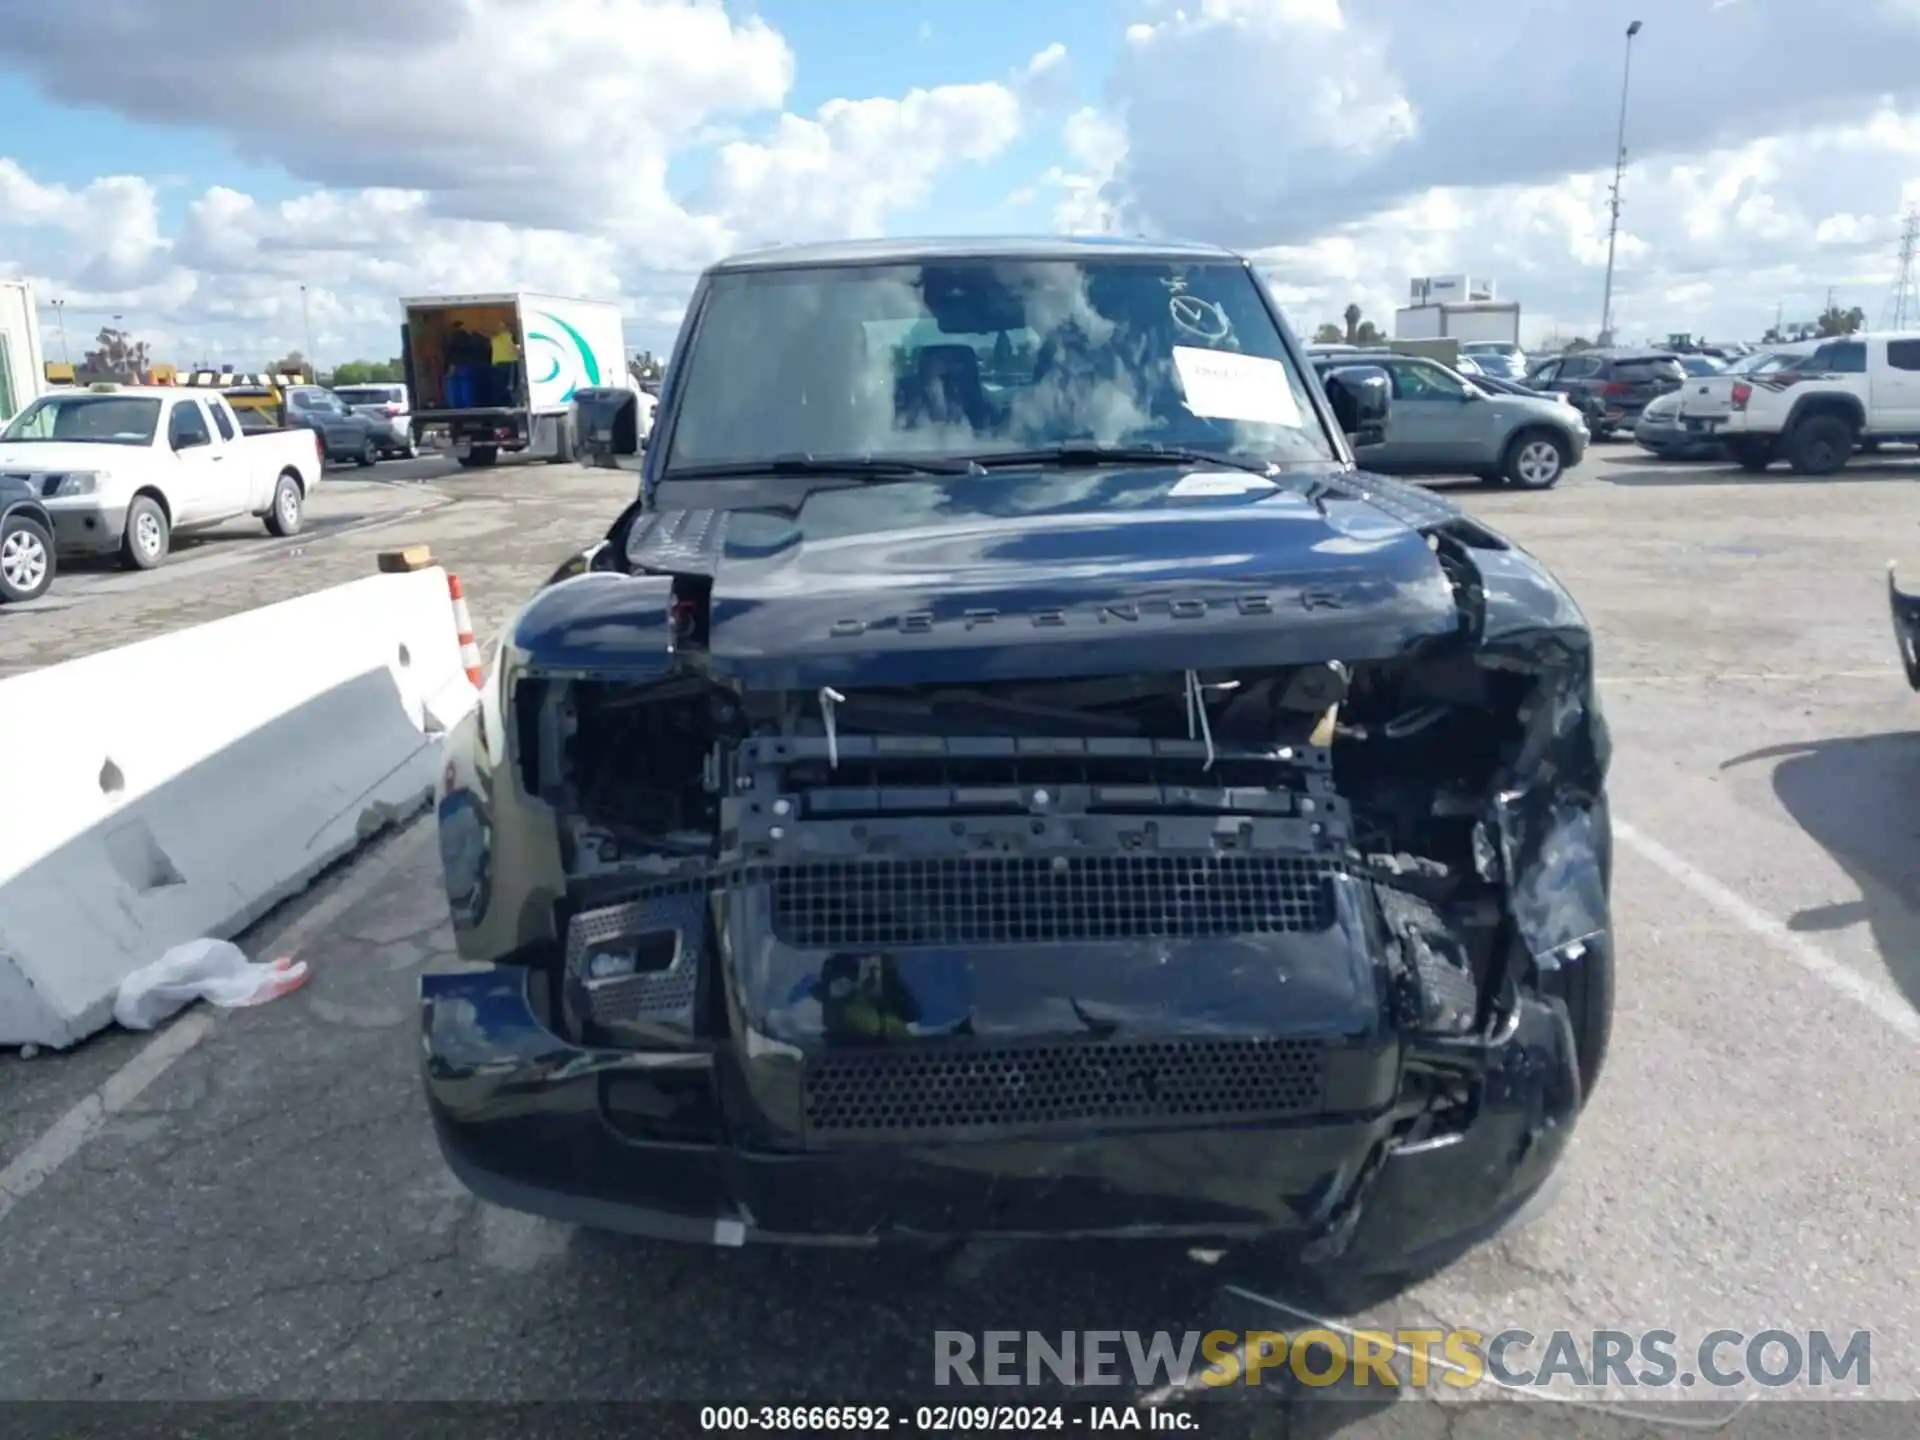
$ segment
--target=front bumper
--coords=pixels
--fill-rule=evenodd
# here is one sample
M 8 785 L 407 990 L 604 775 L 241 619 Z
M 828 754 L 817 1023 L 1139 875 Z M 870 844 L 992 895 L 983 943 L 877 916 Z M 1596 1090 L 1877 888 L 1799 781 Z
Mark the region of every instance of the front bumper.
M 1898 585 L 1894 570 L 1890 565 L 1888 576 L 1889 603 L 1897 647 L 1910 687 L 1920 692 L 1920 595 L 1904 593 Z
M 421 993 L 425 1088 L 441 1148 L 454 1174 L 484 1200 L 566 1222 L 675 1240 L 723 1244 L 770 1241 L 850 1246 L 927 1237 L 1277 1237 L 1303 1258 L 1363 1273 L 1401 1269 L 1469 1245 L 1498 1229 L 1541 1190 L 1569 1142 L 1581 1099 L 1571 1029 L 1560 1004 L 1524 999 L 1498 1038 L 1428 1041 L 1456 1061 L 1473 1051 L 1471 1119 L 1442 1137 L 1403 1144 L 1404 1112 L 1375 1108 L 1294 1122 L 1112 1130 L 1091 1125 L 1064 1135 L 940 1143 L 874 1140 L 795 1150 L 760 1144 L 729 1125 L 743 1081 L 730 1046 L 648 1052 L 582 1048 L 559 1037 L 539 1019 L 529 995 L 530 971 L 504 966 L 425 978 Z
M 53 522 L 56 553 L 62 556 L 107 554 L 118 550 L 124 537 L 127 506 L 99 502 L 52 499 L 44 502 Z
M 1717 455 L 1721 448 L 1720 442 L 1712 430 L 1705 428 L 1695 429 L 1683 424 L 1666 424 L 1650 423 L 1643 417 L 1634 427 L 1634 439 L 1644 448 L 1661 456 L 1675 458 L 1696 455 Z

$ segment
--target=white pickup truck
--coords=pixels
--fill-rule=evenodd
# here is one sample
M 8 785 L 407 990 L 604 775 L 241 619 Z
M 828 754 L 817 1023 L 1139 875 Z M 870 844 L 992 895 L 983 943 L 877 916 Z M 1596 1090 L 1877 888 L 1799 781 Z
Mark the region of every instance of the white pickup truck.
M 1681 401 L 1680 420 L 1686 430 L 1720 439 L 1739 466 L 1757 474 L 1781 458 L 1797 473 L 1821 475 L 1839 472 L 1858 449 L 1871 449 L 1883 442 L 1920 442 L 1920 333 L 1887 333 L 1825 339 L 1775 365 L 1758 366 L 1749 373 L 1689 382 Z
M 201 529 L 243 516 L 259 516 L 274 535 L 295 535 L 302 525 L 305 501 L 324 473 L 318 435 L 310 429 L 243 431 L 235 413 L 222 396 L 178 388 L 101 385 L 46 394 L 23 410 L 0 434 L 0 478 L 25 482 L 52 518 L 59 555 L 117 554 L 127 568 L 151 569 L 166 559 L 173 533 Z

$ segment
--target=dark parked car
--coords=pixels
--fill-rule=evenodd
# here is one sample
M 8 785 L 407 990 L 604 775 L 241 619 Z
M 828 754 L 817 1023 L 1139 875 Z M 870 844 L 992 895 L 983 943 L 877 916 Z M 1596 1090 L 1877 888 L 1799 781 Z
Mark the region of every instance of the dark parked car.
M 50 588 L 57 569 L 52 520 L 29 481 L 0 472 L 0 602 L 24 602 L 38 598 Z
M 1250 263 L 1222 250 L 1129 240 L 972 240 L 786 246 L 721 262 L 698 282 L 644 459 L 626 391 L 582 407 L 641 467 L 640 498 L 509 620 L 478 710 L 447 737 L 438 810 L 445 888 L 465 968 L 422 980 L 423 1080 L 443 1154 L 464 1184 L 497 1204 L 603 1228 L 716 1244 L 1001 1235 L 1265 1237 L 1344 1278 L 1453 1254 L 1540 1202 L 1604 1062 L 1613 1003 L 1607 755 L 1587 621 L 1537 560 L 1435 495 L 1356 469 L 1350 444 L 1390 416 L 1384 376 L 1357 364 L 1322 385 Z
M 1909 594 L 1900 589 L 1895 572 L 1890 565 L 1888 575 L 1889 600 L 1897 648 L 1910 686 L 1920 692 L 1920 594 Z
M 314 430 L 322 437 L 323 459 L 331 461 L 352 461 L 364 467 L 374 465 L 383 454 L 385 427 L 382 422 L 352 410 L 327 389 L 316 386 L 290 387 L 285 393 L 286 425 Z
M 1524 382 L 1531 388 L 1556 390 L 1569 394 L 1586 415 L 1595 439 L 1605 438 L 1620 428 L 1630 428 L 1647 402 L 1680 389 L 1687 376 L 1678 356 L 1666 351 L 1607 350 L 1595 349 L 1549 359 L 1530 370 Z

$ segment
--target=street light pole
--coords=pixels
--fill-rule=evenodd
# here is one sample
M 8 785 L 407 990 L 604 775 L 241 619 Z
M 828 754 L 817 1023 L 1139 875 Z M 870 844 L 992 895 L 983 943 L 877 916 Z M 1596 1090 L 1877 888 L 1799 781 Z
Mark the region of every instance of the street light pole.
M 61 347 L 62 363 L 70 365 L 67 336 L 64 324 L 64 314 L 66 302 L 62 299 L 55 299 L 51 302 L 55 310 Z
M 299 286 L 302 302 L 303 322 L 306 350 L 305 356 L 310 376 L 317 382 L 317 368 L 313 351 L 312 333 L 308 297 L 308 288 L 304 283 Z
M 1611 212 L 1602 322 L 1598 343 L 1603 346 L 1612 344 L 1612 298 L 1617 237 L 1621 204 L 1621 190 L 1626 159 L 1625 129 L 1631 68 L 1632 41 L 1642 28 L 1642 21 L 1634 20 L 1627 26 L 1625 57 L 1616 146 L 1616 166 L 1610 205 Z

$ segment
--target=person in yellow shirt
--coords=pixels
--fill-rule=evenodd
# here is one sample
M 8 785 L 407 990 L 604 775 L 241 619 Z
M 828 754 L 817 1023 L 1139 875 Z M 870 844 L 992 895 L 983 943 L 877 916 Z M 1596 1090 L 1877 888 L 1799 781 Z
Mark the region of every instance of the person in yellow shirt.
M 491 337 L 491 356 L 495 388 L 498 393 L 497 403 L 504 405 L 515 404 L 518 387 L 519 348 L 509 324 L 503 322 Z

